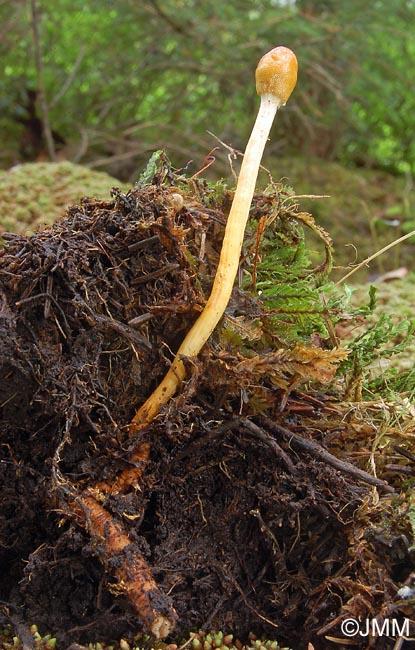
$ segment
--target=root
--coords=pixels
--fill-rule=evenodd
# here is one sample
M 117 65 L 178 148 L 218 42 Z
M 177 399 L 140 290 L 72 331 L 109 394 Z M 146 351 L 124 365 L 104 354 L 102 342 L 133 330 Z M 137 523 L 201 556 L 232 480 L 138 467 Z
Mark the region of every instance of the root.
M 131 466 L 124 470 L 113 480 L 111 484 L 107 482 L 100 482 L 95 486 L 100 493 L 113 495 L 126 493 L 130 488 L 137 489 L 141 489 L 142 479 L 143 475 L 147 466 L 150 450 L 150 442 L 141 442 L 132 452 L 130 460 Z
M 118 579 L 117 590 L 125 594 L 133 605 L 146 629 L 158 640 L 167 636 L 173 631 L 177 616 L 170 599 L 160 591 L 152 576 L 150 568 L 140 552 L 132 542 L 120 523 L 116 521 L 98 501 L 104 495 L 113 495 L 125 493 L 131 488 L 140 489 L 144 472 L 147 466 L 150 450 L 150 442 L 140 442 L 132 452 L 130 459 L 132 466 L 123 471 L 110 483 L 102 481 L 83 493 L 71 506 L 71 510 L 81 517 L 84 525 L 100 552 L 103 562 Z M 130 426 L 130 436 L 136 431 Z
M 177 616 L 170 599 L 160 591 L 151 574 L 149 566 L 136 546 L 124 530 L 121 524 L 114 519 L 97 501 L 94 496 L 87 492 L 76 499 L 72 506 L 72 510 L 86 522 L 86 529 L 100 551 L 103 561 L 112 571 L 118 580 L 117 589 L 125 593 L 137 611 L 144 626 L 157 639 L 163 638 L 172 632 Z

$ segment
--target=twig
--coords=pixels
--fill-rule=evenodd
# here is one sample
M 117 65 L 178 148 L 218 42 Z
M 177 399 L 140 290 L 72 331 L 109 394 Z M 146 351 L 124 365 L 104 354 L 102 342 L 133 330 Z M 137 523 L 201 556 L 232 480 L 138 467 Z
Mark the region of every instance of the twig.
M 112 318 L 102 316 L 95 314 L 93 314 L 96 324 L 97 329 L 111 329 L 134 343 L 136 343 L 150 350 L 153 348 L 149 340 L 128 326 Z
M 403 474 L 408 475 L 415 475 L 415 467 L 405 466 L 406 465 L 392 464 L 386 464 L 384 467 L 384 471 L 387 472 L 391 472 Z
M 282 460 L 288 470 L 293 474 L 297 472 L 296 468 L 288 454 L 281 448 L 279 444 L 262 429 L 250 420 L 246 419 L 240 419 L 242 427 L 248 432 L 263 442 L 275 452 L 276 456 Z
M 107 165 L 115 162 L 124 161 L 139 155 L 151 148 L 149 144 L 145 147 L 141 145 L 135 147 L 131 150 L 120 154 L 112 155 L 97 159 L 92 162 L 88 163 L 88 168 L 93 169 Z
M 348 474 L 363 482 L 377 487 L 387 493 L 395 493 L 394 488 L 384 481 L 364 471 L 348 462 L 337 458 L 316 442 L 302 437 L 274 422 L 266 416 L 259 416 L 258 420 L 262 426 L 277 435 L 281 435 L 290 442 L 292 446 L 307 452 L 314 457 L 330 465 L 344 473 Z
M 15 303 L 16 307 L 19 307 L 24 304 L 30 302 L 35 301 L 41 298 L 46 298 L 45 302 L 44 311 L 48 303 L 52 302 L 55 307 L 59 312 L 62 318 L 64 326 L 61 327 L 58 321 L 56 320 L 59 329 L 68 343 L 70 343 L 71 339 L 71 331 L 67 320 L 64 312 L 62 308 L 59 303 L 51 293 L 47 292 L 41 292 L 41 293 L 21 299 Z
M 189 31 L 183 27 L 180 21 L 176 21 L 171 18 L 164 9 L 161 8 L 155 0 L 151 0 L 150 4 L 154 9 L 158 16 L 164 20 L 169 27 L 174 31 L 182 35 L 189 35 Z
M 208 130 L 207 129 L 207 133 L 217 140 L 224 148 L 228 150 L 228 156 L 227 156 L 229 164 L 235 183 L 237 183 L 238 178 L 236 173 L 234 170 L 232 161 L 237 159 L 237 155 L 243 156 L 242 152 L 236 150 L 232 147 L 221 140 L 213 133 Z
M 151 314 L 150 312 L 146 312 L 142 314 L 133 318 L 128 321 L 128 325 L 135 328 L 142 327 L 140 326 L 149 320 L 150 320 L 154 318 L 154 314 Z
M 158 235 L 153 235 L 155 236 L 152 236 L 134 243 L 128 246 L 128 253 L 132 253 L 138 250 L 140 250 L 146 248 L 159 241 L 160 239 Z
M 410 452 L 402 447 L 398 445 L 394 445 L 393 447 L 396 452 L 402 455 L 409 460 L 414 463 L 415 463 L 415 455 Z
M 191 631 L 189 639 L 182 644 L 178 649 L 179 650 L 183 650 L 188 647 L 192 643 L 195 638 L 197 638 L 197 634 Z
M 125 324 L 109 316 L 104 316 L 97 314 L 79 295 L 79 299 L 85 309 L 94 321 L 95 327 L 99 330 L 111 329 L 124 337 L 131 342 L 151 350 L 152 348 L 150 341 L 135 330 L 130 327 L 129 324 Z M 18 305 L 25 300 L 19 302 Z
M 402 242 L 415 235 L 415 230 L 412 231 L 392 242 L 386 246 L 364 260 L 355 267 L 333 285 L 335 287 L 339 286 L 353 274 L 358 271 L 363 267 L 373 260 L 396 245 Z
M 245 605 L 259 618 L 263 621 L 267 623 L 275 628 L 279 628 L 279 625 L 262 615 L 258 610 L 253 607 L 247 599 L 246 595 L 238 583 L 232 578 L 232 583 L 239 593 Z
M 176 263 L 171 263 L 163 266 L 163 267 L 152 272 L 147 273 L 141 276 L 135 278 L 131 280 L 131 285 L 134 286 L 148 282 L 154 279 L 160 278 L 173 271 L 179 268 L 181 266 Z

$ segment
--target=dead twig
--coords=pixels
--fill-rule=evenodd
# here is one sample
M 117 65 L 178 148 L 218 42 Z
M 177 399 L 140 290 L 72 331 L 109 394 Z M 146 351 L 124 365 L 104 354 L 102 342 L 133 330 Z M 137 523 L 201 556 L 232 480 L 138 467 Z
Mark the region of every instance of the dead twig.
M 69 325 L 67 319 L 63 310 L 56 298 L 52 294 L 48 292 L 42 292 L 35 295 L 20 299 L 15 303 L 17 307 L 40 299 L 45 298 L 44 312 L 49 306 L 52 302 L 59 313 L 63 322 L 62 327 L 56 319 L 56 322 L 63 336 L 68 344 L 70 344 L 71 338 L 71 333 Z
M 76 59 L 73 65 L 73 68 L 60 89 L 53 98 L 50 103 L 50 108 L 53 108 L 60 100 L 62 98 L 73 82 L 75 78 L 79 68 L 85 56 L 86 52 L 86 47 L 82 46 L 79 51 Z
M 345 282 L 349 277 L 364 267 L 368 267 L 369 263 L 379 256 L 393 247 L 401 243 L 411 237 L 415 236 L 415 230 L 412 231 L 395 240 L 375 253 L 365 259 L 334 284 L 333 287 L 335 288 L 339 286 Z
M 115 319 L 94 314 L 94 318 L 98 329 L 111 329 L 131 341 L 151 350 L 152 346 L 149 340 L 140 334 L 135 330 Z
M 141 284 L 146 283 L 150 281 L 164 276 L 169 273 L 174 271 L 181 267 L 176 263 L 172 263 L 166 265 L 163 267 L 154 271 L 135 278 L 131 281 L 131 285 L 134 286 Z
M 365 483 L 375 486 L 381 490 L 388 493 L 395 493 L 394 488 L 384 481 L 355 466 L 348 462 L 337 458 L 317 443 L 309 439 L 306 439 L 284 427 L 274 422 L 269 418 L 265 416 L 258 416 L 258 422 L 272 433 L 284 437 L 289 442 L 292 447 L 305 451 L 314 457 L 328 464 L 342 472 L 348 474 Z
M 252 435 L 263 442 L 274 451 L 277 457 L 280 458 L 286 467 L 292 474 L 296 474 L 297 470 L 294 464 L 289 456 L 272 437 L 270 437 L 268 433 L 251 421 L 247 419 L 240 419 L 240 423 L 243 429 L 244 429 Z

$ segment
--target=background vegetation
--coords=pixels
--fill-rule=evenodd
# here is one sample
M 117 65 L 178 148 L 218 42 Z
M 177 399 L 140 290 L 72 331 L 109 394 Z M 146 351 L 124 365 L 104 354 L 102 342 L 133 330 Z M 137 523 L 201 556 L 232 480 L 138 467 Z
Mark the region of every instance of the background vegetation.
M 57 0 L 53 3 L 40 0 L 1 0 L 0 79 L 0 126 L 4 139 L 0 165 L 54 155 L 60 149 L 73 162 L 82 162 L 125 179 L 134 175 L 151 150 L 165 147 L 179 167 L 192 158 L 199 164 L 216 143 L 207 130 L 236 148 L 243 149 L 257 106 L 254 85 L 250 81 L 259 56 L 276 44 L 286 44 L 296 52 L 300 61 L 300 81 L 292 98 L 280 117 L 267 155 L 293 153 L 410 174 L 415 171 L 415 145 L 413 135 L 413 117 L 415 113 L 415 40 L 411 26 L 415 23 L 415 4 L 413 0 L 378 0 L 370 2 L 323 0 L 237 0 L 201 2 L 197 0 Z M 39 136 L 39 120 L 48 120 L 55 139 L 49 149 Z
M 0 128 L 2 135 L 0 169 L 28 161 L 67 160 L 113 176 L 108 188 L 120 181 L 134 183 L 154 150 L 164 148 L 177 168 L 188 167 L 189 175 L 203 168 L 206 155 L 221 141 L 238 150 L 243 150 L 258 106 L 253 77 L 258 58 L 276 44 L 287 44 L 297 53 L 300 64 L 299 83 L 286 108 L 280 112 L 263 161 L 276 180 L 285 177 L 298 194 L 330 195 L 331 199 L 302 203 L 334 237 L 336 265 L 353 264 L 415 228 L 415 143 L 413 138 L 415 107 L 415 40 L 412 27 L 415 23 L 415 0 L 376 0 L 369 2 L 324 0 L 239 0 L 200 2 L 196 0 L 55 0 L 0 0 Z M 32 207 L 23 205 L 16 193 L 17 176 L 8 174 L 0 176 L 0 194 L 8 199 L 7 219 L 1 216 L 0 229 L 23 229 L 49 220 L 49 213 L 32 217 Z M 374 262 L 375 274 L 407 264 L 413 257 L 413 243 L 408 242 Z M 233 184 L 227 148 L 215 152 L 216 162 L 202 174 L 212 180 L 225 175 Z M 73 202 L 94 188 L 70 181 L 73 192 L 64 195 Z M 35 172 L 35 202 L 40 186 Z

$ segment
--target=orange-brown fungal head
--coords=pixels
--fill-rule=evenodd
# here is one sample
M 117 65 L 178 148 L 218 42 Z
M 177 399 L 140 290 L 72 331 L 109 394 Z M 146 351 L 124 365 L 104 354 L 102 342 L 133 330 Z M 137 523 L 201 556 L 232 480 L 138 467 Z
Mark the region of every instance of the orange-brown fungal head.
M 289 48 L 282 46 L 278 46 L 270 51 L 261 58 L 256 69 L 256 90 L 259 95 L 271 94 L 277 97 L 280 101 L 282 106 L 286 103 L 295 87 L 297 80 L 298 65 L 296 56 Z

